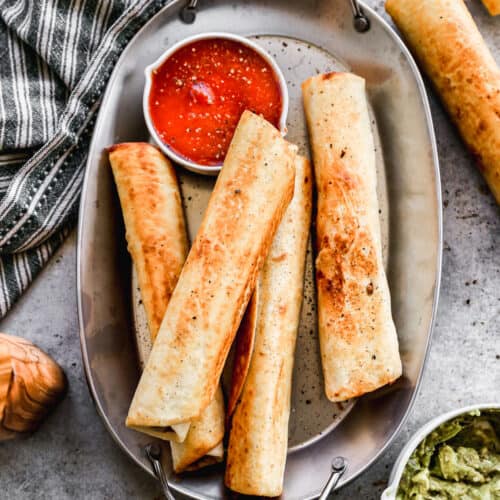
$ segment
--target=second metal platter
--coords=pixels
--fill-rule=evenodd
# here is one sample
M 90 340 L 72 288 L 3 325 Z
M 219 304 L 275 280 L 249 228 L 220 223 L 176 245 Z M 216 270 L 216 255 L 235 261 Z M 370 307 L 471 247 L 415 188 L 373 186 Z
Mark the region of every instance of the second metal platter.
M 228 31 L 252 37 L 275 57 L 286 76 L 291 99 L 288 121 L 288 139 L 298 144 L 302 154 L 309 154 L 301 101 L 300 82 L 318 72 L 350 70 L 366 78 L 377 148 L 378 190 L 383 232 L 384 252 L 405 374 L 396 384 L 344 405 L 334 405 L 324 398 L 317 338 L 312 253 L 309 249 L 304 302 L 295 359 L 289 451 L 283 499 L 304 499 L 318 496 L 331 471 L 331 458 L 340 455 L 348 459 L 348 468 L 340 484 L 357 477 L 386 447 L 405 419 L 417 390 L 431 333 L 439 283 L 441 246 L 441 203 L 436 149 L 426 93 L 416 66 L 399 38 L 379 16 L 364 6 L 372 28 L 366 33 L 359 33 L 353 28 L 351 8 L 346 0 L 200 1 L 194 24 L 184 24 L 179 15 L 187 2 L 174 0 L 141 30 L 125 51 L 114 72 L 100 110 L 91 147 L 82 201 L 78 249 L 79 302 L 82 350 L 91 393 L 109 431 L 125 451 L 145 470 L 152 472 L 143 450 L 150 438 L 125 428 L 124 421 L 139 375 L 134 343 L 134 328 L 141 328 L 139 298 L 134 286 L 130 293 L 130 262 L 127 255 L 119 207 L 104 149 L 115 142 L 148 140 L 141 109 L 144 68 L 175 42 L 190 35 L 208 31 Z M 213 185 L 213 180 L 178 169 L 190 237 L 195 235 Z M 223 498 L 229 494 L 223 487 L 223 467 L 194 474 L 170 478 L 173 489 L 195 498 Z M 167 475 L 171 470 L 168 454 L 164 454 Z

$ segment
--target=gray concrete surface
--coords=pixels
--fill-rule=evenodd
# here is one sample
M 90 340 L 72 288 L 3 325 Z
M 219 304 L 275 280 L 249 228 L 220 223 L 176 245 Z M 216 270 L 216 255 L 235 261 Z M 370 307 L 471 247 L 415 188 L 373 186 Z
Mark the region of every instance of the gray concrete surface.
M 500 251 L 500 211 L 433 95 L 432 106 L 439 146 L 443 187 L 445 243 L 442 286 L 439 311 L 432 347 L 420 392 L 410 417 L 396 440 L 375 466 L 351 484 L 335 494 L 338 499 L 378 499 L 386 483 L 393 462 L 410 435 L 420 426 L 435 415 L 466 404 L 499 400 L 500 374 Z M 0 331 L 23 336 L 35 342 L 61 363 L 69 378 L 70 388 L 68 396 L 36 434 L 25 440 L 0 444 L 0 498 L 21 500 L 28 499 L 152 499 L 161 497 L 156 483 L 126 458 L 105 431 L 89 396 L 83 372 L 79 345 L 76 302 L 75 251 L 76 237 L 73 233 L 28 292 L 0 325 Z M 467 2 L 486 39 L 500 62 L 500 19 L 489 18 L 478 0 Z M 383 1 L 369 1 L 381 13 Z

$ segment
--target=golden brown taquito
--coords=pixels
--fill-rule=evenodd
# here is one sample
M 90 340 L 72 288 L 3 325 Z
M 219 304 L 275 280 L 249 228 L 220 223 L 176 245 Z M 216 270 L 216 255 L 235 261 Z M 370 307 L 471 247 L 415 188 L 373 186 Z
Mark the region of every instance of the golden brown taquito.
M 391 300 L 382 260 L 381 236 L 376 187 L 376 164 L 373 138 L 365 92 L 365 83 L 362 78 L 348 73 L 331 73 L 316 76 L 305 81 L 302 86 L 305 109 L 311 144 L 318 197 L 316 227 L 316 280 L 318 299 L 318 321 L 321 353 L 326 395 L 332 401 L 342 401 L 374 390 L 397 379 L 402 373 L 396 332 L 391 313 Z
M 274 127 L 259 116 L 247 111 L 241 118 L 209 202 L 205 215 L 167 309 L 156 340 L 132 402 L 127 420 L 128 426 L 162 427 L 193 420 L 198 417 L 214 397 L 228 352 L 249 300 L 258 274 L 267 254 L 276 230 L 293 195 L 295 148 L 285 141 Z
M 487 9 L 490 14 L 490 15 L 495 16 L 500 14 L 500 0 L 482 0 Z
M 457 126 L 464 141 L 476 159 L 479 168 L 486 180 L 496 199 L 500 204 L 500 70 L 480 33 L 463 0 L 387 0 L 385 9 L 390 14 L 409 45 L 420 65 L 430 78 L 438 92 L 451 118 Z
M 312 199 L 312 179 L 310 163 L 307 159 L 297 156 L 294 196 L 279 227 L 259 279 L 259 292 L 255 344 L 248 373 L 232 419 L 226 469 L 225 482 L 228 487 L 239 493 L 270 497 L 279 496 L 282 492 L 287 451 L 293 362 L 303 294 L 303 283 L 306 251 L 310 226 Z

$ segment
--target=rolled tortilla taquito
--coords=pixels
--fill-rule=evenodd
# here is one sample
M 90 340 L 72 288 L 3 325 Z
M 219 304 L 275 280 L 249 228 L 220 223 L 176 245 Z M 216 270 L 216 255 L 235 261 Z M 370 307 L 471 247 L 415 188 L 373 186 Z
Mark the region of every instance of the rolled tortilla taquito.
M 155 147 L 146 142 L 115 144 L 108 149 L 109 158 L 119 197 L 125 225 L 128 250 L 131 255 L 136 273 L 147 319 L 152 342 L 154 342 L 170 298 L 176 285 L 188 252 L 188 244 L 180 195 L 175 171 L 169 160 Z M 189 423 L 184 423 L 168 429 L 143 429 L 149 434 L 163 439 L 184 440 L 189 428 Z M 138 350 L 143 357 L 149 352 L 143 352 L 143 342 L 138 342 Z
M 143 366 L 148 358 L 161 321 L 187 255 L 188 244 L 179 190 L 174 169 L 168 160 L 154 147 L 146 143 L 125 143 L 112 146 L 109 150 L 109 157 L 119 196 L 125 223 L 128 247 L 132 257 L 149 328 L 150 337 L 138 336 L 137 341 L 140 361 Z M 180 440 L 184 443 L 171 445 L 175 472 L 222 460 L 223 456 L 222 442 L 224 434 L 224 406 L 220 388 L 217 395 L 198 420 L 173 426 L 171 430 L 145 428 L 136 430 L 144 430 L 149 434 L 162 439 Z
M 242 494 L 272 497 L 279 496 L 282 492 L 287 449 L 293 361 L 302 300 L 305 259 L 311 217 L 312 197 L 312 177 L 309 161 L 297 155 L 294 196 L 279 227 L 259 279 L 259 294 L 257 310 L 257 323 L 254 349 L 245 383 L 233 416 L 230 434 L 225 479 L 226 486 Z
M 490 15 L 495 16 L 500 14 L 500 0 L 482 0 L 487 9 L 490 14 Z
M 226 358 L 276 230 L 293 194 L 295 148 L 286 142 L 272 125 L 251 112 L 245 112 L 241 118 L 209 202 L 205 215 L 169 304 L 151 353 L 130 407 L 127 422 L 128 426 L 162 427 L 192 420 L 200 415 L 214 397 Z
M 440 96 L 451 118 L 457 126 L 464 141 L 476 159 L 480 170 L 484 176 L 498 203 L 500 203 L 500 70 L 480 33 L 463 0 L 387 0 L 386 9 L 402 33 L 420 64 L 432 81 Z
M 108 149 L 109 158 L 120 200 L 126 231 L 127 243 L 136 271 L 152 340 L 154 342 L 170 298 L 177 282 L 188 253 L 188 243 L 180 194 L 175 171 L 169 160 L 155 147 L 147 143 L 138 142 L 117 144 Z
M 316 229 L 316 280 L 318 299 L 318 321 L 321 353 L 326 395 L 332 402 L 342 401 L 374 390 L 398 378 L 402 371 L 396 332 L 391 313 L 390 294 L 383 266 L 376 186 L 376 167 L 373 138 L 365 93 L 364 79 L 348 73 L 331 73 L 312 77 L 302 84 L 305 109 L 312 149 L 315 176 L 318 195 Z
M 225 431 L 224 401 L 221 389 L 219 387 L 214 398 L 203 412 L 200 417 L 188 423 L 173 426 L 177 431 L 177 438 L 184 436 L 181 443 L 179 439 L 172 439 L 168 434 L 160 431 L 156 432 L 150 428 L 144 429 L 146 433 L 165 440 L 170 440 L 173 468 L 177 474 L 187 470 L 191 471 L 220 462 L 224 456 L 223 440 Z M 151 339 L 145 336 L 139 335 L 137 339 L 140 365 L 144 368 L 152 348 Z M 142 427 L 135 430 L 143 431 Z M 186 430 L 183 434 L 184 426 Z

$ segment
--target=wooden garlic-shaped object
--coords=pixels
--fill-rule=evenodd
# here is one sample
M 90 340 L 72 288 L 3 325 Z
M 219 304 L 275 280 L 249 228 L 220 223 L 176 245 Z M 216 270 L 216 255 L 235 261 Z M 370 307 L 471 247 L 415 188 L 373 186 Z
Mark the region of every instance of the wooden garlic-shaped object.
M 65 392 L 67 383 L 64 373 L 57 363 L 45 353 L 31 343 L 19 337 L 4 334 L 0 334 L 0 441 L 13 438 L 23 433 L 28 433 L 35 430 L 51 408 L 61 399 Z

